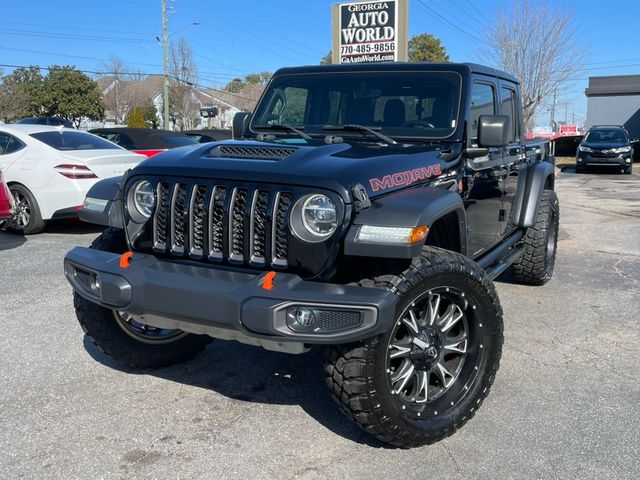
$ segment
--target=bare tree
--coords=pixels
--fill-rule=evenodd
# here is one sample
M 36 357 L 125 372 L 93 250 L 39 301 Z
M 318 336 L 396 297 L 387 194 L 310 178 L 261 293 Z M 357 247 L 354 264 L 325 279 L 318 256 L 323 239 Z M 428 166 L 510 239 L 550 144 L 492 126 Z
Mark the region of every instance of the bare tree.
M 106 77 L 113 81 L 107 86 L 107 90 L 103 92 L 106 109 L 114 115 L 116 124 L 123 124 L 129 108 L 128 102 L 126 98 L 126 93 L 123 88 L 122 82 L 125 78 L 127 68 L 124 62 L 118 56 L 111 55 L 108 61 L 100 66 L 100 72 Z
M 176 42 L 172 42 L 169 47 L 169 74 L 170 78 L 169 87 L 170 108 L 176 124 L 180 130 L 191 129 L 195 127 L 198 121 L 200 105 L 194 90 L 194 85 L 198 80 L 198 73 L 191 48 L 186 39 L 183 37 Z
M 488 48 L 484 55 L 487 59 L 518 78 L 521 83 L 525 121 L 527 126 L 531 128 L 533 118 L 537 110 L 543 103 L 548 102 L 554 91 L 559 89 L 579 70 L 585 55 L 584 46 L 579 40 L 577 29 L 572 20 L 571 12 L 544 0 L 514 0 L 512 10 L 498 13 L 486 34 Z

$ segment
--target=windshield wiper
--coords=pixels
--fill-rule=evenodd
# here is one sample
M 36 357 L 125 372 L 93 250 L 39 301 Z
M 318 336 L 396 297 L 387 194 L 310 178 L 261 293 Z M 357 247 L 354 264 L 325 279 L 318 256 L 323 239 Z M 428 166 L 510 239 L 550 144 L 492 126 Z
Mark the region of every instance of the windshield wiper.
M 253 128 L 258 129 L 262 129 L 281 130 L 285 131 L 285 130 L 293 132 L 303 138 L 307 140 L 312 140 L 311 136 L 303 132 L 304 127 L 299 127 L 297 128 L 287 124 L 266 124 L 262 125 L 254 125 Z
M 369 133 L 382 140 L 386 143 L 392 145 L 398 144 L 398 142 L 391 138 L 369 127 L 357 124 L 346 124 L 344 125 L 327 125 L 323 126 L 323 130 L 350 131 L 365 132 Z

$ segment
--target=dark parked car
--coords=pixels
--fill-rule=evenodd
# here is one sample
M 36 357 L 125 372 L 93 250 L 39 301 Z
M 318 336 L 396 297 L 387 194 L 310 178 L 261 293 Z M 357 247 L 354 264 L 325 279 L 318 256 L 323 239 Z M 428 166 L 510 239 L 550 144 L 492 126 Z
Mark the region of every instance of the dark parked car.
M 31 124 L 40 125 L 59 126 L 63 126 L 66 128 L 75 128 L 67 119 L 57 116 L 33 116 L 29 117 L 24 117 L 14 123 L 21 124 Z
M 630 142 L 636 142 L 636 140 L 630 140 L 628 133 L 622 126 L 594 126 L 589 131 L 581 143 L 578 148 L 576 160 L 576 172 L 585 172 L 587 168 L 595 166 L 602 167 L 614 167 L 621 170 L 626 174 L 632 174 L 632 166 L 633 148 Z
M 203 129 L 201 130 L 195 130 L 185 131 L 184 133 L 199 143 L 203 143 L 227 140 L 232 138 L 232 134 L 231 130 L 213 129 Z
M 103 128 L 90 130 L 89 132 L 106 139 L 124 148 L 149 157 L 161 152 L 174 148 L 189 145 L 197 144 L 197 141 L 182 133 L 168 130 L 141 128 Z

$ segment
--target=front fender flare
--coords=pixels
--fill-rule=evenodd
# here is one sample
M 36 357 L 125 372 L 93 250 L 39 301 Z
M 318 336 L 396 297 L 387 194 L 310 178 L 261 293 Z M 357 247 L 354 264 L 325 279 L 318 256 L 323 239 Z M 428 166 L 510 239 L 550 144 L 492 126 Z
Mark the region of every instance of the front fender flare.
M 124 228 L 121 187 L 122 187 L 124 177 L 113 177 L 99 181 L 92 186 L 87 193 L 86 198 L 92 200 L 97 200 L 99 204 L 94 203 L 92 207 L 87 199 L 79 212 L 79 217 L 82 221 L 95 224 L 120 228 Z M 104 204 L 103 208 L 100 204 Z
M 436 188 L 415 188 L 394 192 L 372 201 L 371 207 L 360 212 L 347 232 L 344 245 L 344 255 L 395 258 L 415 258 L 421 251 L 425 242 L 419 242 L 409 245 L 391 245 L 356 242 L 356 235 L 362 225 L 394 227 L 414 227 L 422 225 L 432 226 L 438 219 L 455 211 L 459 224 L 460 246 L 463 254 L 466 254 L 466 219 L 464 207 L 461 197 L 457 192 Z

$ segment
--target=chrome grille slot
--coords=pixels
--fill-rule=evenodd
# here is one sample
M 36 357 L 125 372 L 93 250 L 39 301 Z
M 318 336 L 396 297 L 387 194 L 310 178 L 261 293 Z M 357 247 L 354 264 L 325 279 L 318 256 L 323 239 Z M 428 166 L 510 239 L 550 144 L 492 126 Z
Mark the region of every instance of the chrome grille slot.
M 187 186 L 184 184 L 176 183 L 173 190 L 171 205 L 171 253 L 175 255 L 183 255 L 185 251 L 185 235 L 187 231 L 187 226 L 188 214 L 186 197 L 187 195 Z
M 189 209 L 189 232 L 190 244 L 189 253 L 192 258 L 202 258 L 204 253 L 205 234 L 206 226 L 206 218 L 205 199 L 207 192 L 207 187 L 203 185 L 196 185 L 193 187 Z
M 211 197 L 209 211 L 209 259 L 220 262 L 223 258 L 224 239 L 224 207 L 226 196 L 226 187 L 215 186 Z
M 232 193 L 229 216 L 229 262 L 242 263 L 244 260 L 244 245 L 245 235 L 244 220 L 246 212 L 247 189 L 243 188 L 235 188 Z
M 260 266 L 265 265 L 265 257 L 267 230 L 269 192 L 265 190 L 257 190 L 254 192 L 251 210 L 250 233 L 250 263 Z
M 274 204 L 274 209 L 272 231 L 272 266 L 286 267 L 288 255 L 288 232 L 287 227 L 289 212 L 291 205 L 291 194 L 282 192 L 278 192 Z
M 168 227 L 170 201 L 169 196 L 169 187 L 167 182 L 158 182 L 156 190 L 157 200 L 157 204 L 154 215 L 153 224 L 153 251 L 165 252 L 167 247 L 167 225 Z

